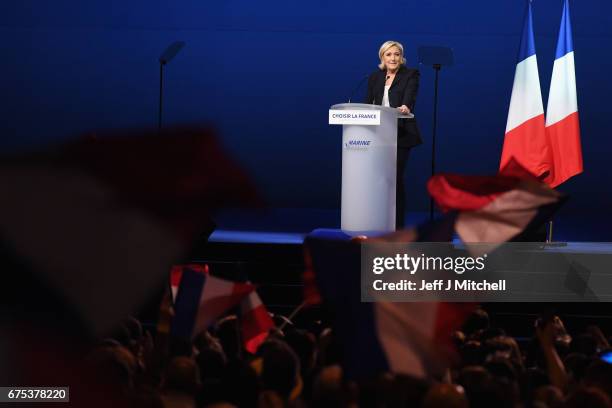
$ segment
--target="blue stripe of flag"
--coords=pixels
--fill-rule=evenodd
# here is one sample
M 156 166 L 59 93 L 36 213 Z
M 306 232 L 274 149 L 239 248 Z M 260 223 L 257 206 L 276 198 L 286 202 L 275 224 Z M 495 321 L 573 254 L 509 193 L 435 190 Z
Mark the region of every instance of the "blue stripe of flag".
M 555 59 L 561 58 L 568 53 L 574 51 L 573 45 L 571 23 L 570 19 L 569 2 L 568 0 L 565 0 L 564 5 L 561 22 L 558 40 L 557 44 L 556 53 Z
M 341 232 L 335 233 L 329 230 L 315 230 L 305 239 L 305 245 L 309 248 L 316 277 L 317 285 L 326 304 L 333 315 L 333 325 L 337 330 L 336 335 L 342 347 L 343 361 L 346 376 L 351 379 L 370 378 L 378 373 L 389 371 L 389 364 L 378 337 L 378 332 L 374 307 L 374 303 L 361 302 L 361 281 L 358 276 L 361 268 L 361 248 L 359 244 L 349 242 L 351 237 Z
M 533 26 L 532 10 L 531 6 L 531 2 L 532 1 L 528 0 L 525 15 L 525 19 L 522 34 L 520 47 L 518 55 L 518 63 L 526 59 L 531 56 L 536 54 L 535 48 L 535 44 Z
M 181 338 L 191 338 L 199 308 L 200 299 L 206 280 L 206 275 L 188 268 L 184 268 L 181 279 L 176 301 L 174 307 L 175 315 L 172 320 L 171 331 L 172 335 Z

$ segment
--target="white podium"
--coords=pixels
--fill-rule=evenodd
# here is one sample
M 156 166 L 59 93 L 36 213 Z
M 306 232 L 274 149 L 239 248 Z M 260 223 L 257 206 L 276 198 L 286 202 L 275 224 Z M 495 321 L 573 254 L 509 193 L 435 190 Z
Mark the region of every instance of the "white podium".
M 395 231 L 396 195 L 397 122 L 397 118 L 410 118 L 414 115 L 400 115 L 396 108 L 365 104 L 345 103 L 331 106 L 329 113 L 329 124 L 343 124 L 342 152 L 341 229 L 350 233 L 381 231 Z

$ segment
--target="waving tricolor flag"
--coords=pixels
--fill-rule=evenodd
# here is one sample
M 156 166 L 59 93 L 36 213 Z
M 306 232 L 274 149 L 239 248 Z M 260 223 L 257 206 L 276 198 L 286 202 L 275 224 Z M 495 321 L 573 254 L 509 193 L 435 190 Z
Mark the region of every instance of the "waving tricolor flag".
M 274 323 L 267 310 L 256 291 L 253 291 L 243 299 L 240 305 L 241 328 L 244 346 L 246 350 L 254 354 L 257 350 L 260 344 L 264 342 L 268 336 L 269 330 L 274 328 Z
M 424 378 L 438 374 L 446 368 L 452 353 L 449 347 L 452 332 L 462 324 L 475 305 L 440 302 L 390 302 L 383 299 L 372 302 L 361 302 L 362 282 L 354 277 L 361 269 L 361 243 L 365 238 L 353 238 L 340 231 L 320 229 L 309 234 L 304 243 L 307 253 L 306 259 L 305 296 L 309 302 L 325 302 L 332 316 L 334 330 L 342 347 L 344 358 L 343 363 L 347 376 L 355 378 L 371 376 L 376 373 L 389 371 Z M 417 227 L 399 231 L 377 238 L 369 238 L 370 242 L 450 242 L 455 231 L 464 243 L 501 243 L 517 238 L 523 233 L 539 227 L 565 202 L 566 197 L 537 179 L 512 159 L 502 173 L 494 176 L 470 176 L 439 174 L 429 180 L 428 190 L 438 205 L 447 213 L 444 217 Z
M 536 179 L 514 161 L 510 161 L 500 174 L 493 176 L 468 176 L 452 174 L 439 174 L 431 178 L 428 183 L 428 190 L 439 207 L 445 212 L 457 211 L 454 229 L 464 243 L 480 242 L 497 243 L 519 239 L 529 235 L 552 217 L 559 207 L 565 203 L 567 197 L 551 188 L 543 182 Z
M 191 338 L 207 328 L 217 319 L 230 309 L 237 305 L 251 293 L 255 290 L 255 286 L 248 283 L 228 281 L 207 274 L 204 268 L 198 268 L 192 269 L 192 265 L 187 265 L 182 268 L 182 272 L 174 306 L 176 311 L 172 323 L 172 334 L 179 337 Z
M 451 304 L 424 302 L 419 303 L 361 302 L 361 280 L 354 277 L 360 272 L 361 248 L 359 242 L 342 232 L 315 229 L 304 241 L 310 253 L 315 280 L 323 301 L 332 315 L 333 329 L 342 348 L 344 370 L 347 377 L 355 379 L 371 378 L 383 372 L 391 372 L 423 378 L 439 374 L 446 368 L 446 354 L 441 342 L 450 339 L 451 330 L 457 329 L 464 321 Z M 452 237 L 452 228 L 447 238 Z M 448 322 L 455 322 L 454 327 Z
M 170 278 L 170 286 L 172 298 L 172 301 L 175 302 L 177 297 L 178 291 L 183 273 L 183 269 L 188 268 L 194 271 L 199 272 L 205 275 L 209 275 L 209 268 L 207 264 L 188 264 L 186 265 L 173 265 L 171 269 Z
M 536 56 L 532 17 L 531 2 L 528 1 L 515 74 L 500 165 L 502 170 L 513 158 L 522 166 L 538 177 L 543 178 L 548 176 L 551 166 L 550 152 L 546 138 L 544 114 Z
M 549 177 L 546 181 L 554 187 L 562 183 L 573 176 L 583 171 L 583 165 L 578 114 L 573 45 L 570 19 L 569 2 L 565 0 L 558 39 L 547 108 L 546 130 L 554 166 Z

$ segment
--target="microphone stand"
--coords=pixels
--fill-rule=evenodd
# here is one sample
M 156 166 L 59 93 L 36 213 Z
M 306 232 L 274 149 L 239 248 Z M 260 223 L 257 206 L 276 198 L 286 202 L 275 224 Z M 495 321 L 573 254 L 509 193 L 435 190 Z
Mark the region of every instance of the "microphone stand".
M 432 145 L 431 168 L 431 176 L 433 177 L 436 172 L 436 147 L 437 125 L 438 96 L 439 90 L 439 74 L 442 66 L 453 66 L 453 52 L 451 48 L 442 46 L 421 46 L 418 49 L 419 64 L 431 65 L 435 72 L 434 93 L 433 109 L 432 128 Z M 429 208 L 429 215 L 431 221 L 434 217 L 434 204 L 433 197 L 430 197 Z
M 163 68 L 165 64 L 160 61 L 159 68 L 159 100 L 158 121 L 158 131 L 161 131 L 162 125 L 162 114 L 163 108 L 162 110 L 163 98 Z
M 432 126 L 432 145 L 431 168 L 431 176 L 433 177 L 435 174 L 436 145 L 437 123 L 437 110 L 438 100 L 439 78 L 439 73 L 441 68 L 441 64 L 433 64 L 433 68 L 435 72 L 434 95 L 433 113 Z M 433 197 L 430 196 L 429 210 L 430 222 L 434 217 L 434 206 Z
M 162 128 L 163 98 L 163 80 L 164 66 L 173 59 L 184 46 L 186 42 L 182 41 L 176 41 L 168 46 L 159 58 L 159 74 L 160 72 L 159 81 L 159 98 L 158 121 L 158 133 Z

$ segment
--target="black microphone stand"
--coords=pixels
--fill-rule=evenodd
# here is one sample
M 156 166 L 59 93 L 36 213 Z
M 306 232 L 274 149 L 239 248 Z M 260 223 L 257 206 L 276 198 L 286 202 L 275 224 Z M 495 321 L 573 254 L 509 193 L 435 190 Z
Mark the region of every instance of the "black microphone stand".
M 433 115 L 432 122 L 432 145 L 431 168 L 431 176 L 433 177 L 436 172 L 436 146 L 437 124 L 438 97 L 439 89 L 439 74 L 442 66 L 451 66 L 453 63 L 453 54 L 452 49 L 448 47 L 430 46 L 423 46 L 418 48 L 419 64 L 431 65 L 435 72 L 434 89 Z M 430 196 L 429 211 L 430 220 L 433 220 L 434 216 L 434 205 L 433 198 Z
M 163 69 L 166 64 L 172 60 L 185 45 L 185 41 L 176 41 L 168 46 L 159 58 L 160 69 L 159 84 L 159 99 L 158 122 L 158 131 L 161 131 L 162 125 L 163 99 Z
M 438 100 L 439 78 L 439 73 L 441 68 L 441 64 L 433 64 L 433 68 L 435 72 L 434 95 L 433 113 L 432 126 L 432 141 L 431 164 L 431 176 L 433 177 L 435 174 L 436 145 L 437 123 L 437 110 Z M 433 214 L 434 208 L 433 197 L 430 196 L 429 210 L 430 220 L 433 220 Z

